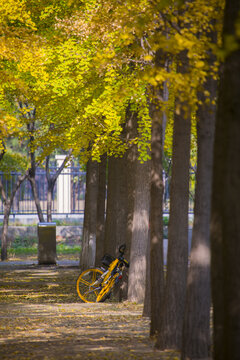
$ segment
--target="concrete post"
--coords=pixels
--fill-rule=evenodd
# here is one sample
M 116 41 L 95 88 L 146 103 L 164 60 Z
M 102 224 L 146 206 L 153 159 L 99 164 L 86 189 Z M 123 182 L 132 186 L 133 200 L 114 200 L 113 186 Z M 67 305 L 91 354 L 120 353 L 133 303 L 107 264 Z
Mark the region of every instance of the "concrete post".
M 71 213 L 71 182 L 70 169 L 67 167 L 65 167 L 59 176 L 57 180 L 57 212 L 60 213 Z M 67 155 L 56 155 L 55 158 L 57 161 L 57 167 L 61 166 L 66 156 Z

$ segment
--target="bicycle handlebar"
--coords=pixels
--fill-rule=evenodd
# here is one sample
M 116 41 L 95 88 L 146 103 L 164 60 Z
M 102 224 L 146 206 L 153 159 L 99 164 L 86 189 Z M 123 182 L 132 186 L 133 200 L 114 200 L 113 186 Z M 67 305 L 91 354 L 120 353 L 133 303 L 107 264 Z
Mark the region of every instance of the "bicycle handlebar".
M 129 267 L 129 263 L 126 259 L 125 260 L 123 256 L 126 248 L 126 244 L 122 244 L 119 248 L 120 257 L 119 255 L 118 259 L 120 260 L 124 263 L 126 267 Z

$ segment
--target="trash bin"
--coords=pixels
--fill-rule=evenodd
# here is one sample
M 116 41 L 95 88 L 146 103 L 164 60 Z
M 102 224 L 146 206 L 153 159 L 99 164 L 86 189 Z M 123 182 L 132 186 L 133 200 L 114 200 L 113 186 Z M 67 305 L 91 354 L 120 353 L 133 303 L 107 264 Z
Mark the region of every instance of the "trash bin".
M 38 264 L 41 265 L 45 264 L 48 265 L 56 264 L 56 223 L 43 222 L 38 224 Z

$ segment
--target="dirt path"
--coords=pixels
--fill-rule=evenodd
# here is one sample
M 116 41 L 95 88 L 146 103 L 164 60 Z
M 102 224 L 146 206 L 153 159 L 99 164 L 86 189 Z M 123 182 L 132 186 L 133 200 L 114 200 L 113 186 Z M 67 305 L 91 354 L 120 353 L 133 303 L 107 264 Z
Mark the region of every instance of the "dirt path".
M 30 266 L 26 268 L 0 268 L 0 359 L 20 360 L 35 359 L 43 360 L 80 359 L 103 359 L 107 360 L 132 359 L 178 359 L 177 354 L 155 351 L 153 342 L 149 338 L 149 320 L 142 318 L 142 306 L 129 303 L 121 303 L 87 304 L 81 303 L 76 294 L 75 287 L 75 281 L 78 274 L 78 268 L 58 267 L 44 267 Z

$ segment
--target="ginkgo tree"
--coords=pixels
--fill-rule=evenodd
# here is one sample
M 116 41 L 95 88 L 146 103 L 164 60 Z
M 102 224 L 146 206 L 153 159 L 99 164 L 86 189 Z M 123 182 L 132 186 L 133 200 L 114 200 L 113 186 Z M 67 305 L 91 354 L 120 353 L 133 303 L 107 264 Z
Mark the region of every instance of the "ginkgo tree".
M 13 134 L 19 126 L 17 118 L 12 113 L 12 107 L 5 95 L 6 91 L 11 92 L 17 85 L 21 87 L 22 83 L 18 81 L 16 74 L 12 70 L 12 63 L 19 60 L 19 58 L 23 55 L 24 51 L 30 44 L 30 40 L 29 36 L 34 29 L 34 24 L 25 6 L 25 1 L 5 1 L 1 0 L 0 3 L 0 80 L 0 133 L 1 137 L 0 146 L 0 151 L 2 151 L 4 146 L 3 139 L 9 135 Z
M 195 114 L 199 105 L 205 105 L 197 93 L 202 92 L 205 103 L 214 105 L 215 100 L 204 85 L 208 77 L 217 79 L 218 61 L 209 62 L 209 52 L 217 50 L 219 45 L 208 36 L 212 31 L 221 32 L 221 15 L 224 2 L 215 0 L 169 1 L 126 0 L 122 2 L 109 0 L 98 0 L 75 2 L 53 1 L 47 0 L 35 7 L 36 0 L 25 1 L 36 25 L 36 32 L 30 47 L 24 46 L 24 53 L 19 51 L 17 59 L 11 59 L 11 74 L 16 80 L 14 90 L 36 108 L 37 117 L 41 122 L 41 126 L 34 139 L 34 146 L 44 145 L 43 157 L 59 146 L 65 150 L 72 148 L 75 155 L 81 154 L 81 159 L 85 162 L 90 158 L 99 160 L 103 153 L 122 155 L 129 145 L 122 136 L 122 127 L 126 120 L 126 109 L 130 106 L 132 112 L 137 113 L 139 130 L 137 138 L 130 140 L 138 144 L 140 156 L 143 160 L 147 160 L 150 141 L 151 128 L 154 123 L 149 110 L 149 104 L 153 104 L 161 119 L 163 112 L 170 116 L 171 112 L 181 116 L 183 112 Z M 156 169 L 155 177 L 162 187 L 161 145 L 151 150 L 158 149 L 159 153 L 152 153 L 153 157 L 160 159 Z M 172 123 L 168 122 L 167 132 L 170 136 L 166 140 L 165 147 L 171 146 Z M 164 85 L 169 88 L 169 100 L 163 97 Z M 180 70 L 182 65 L 181 58 L 187 62 L 187 68 L 184 72 Z M 154 317 L 159 316 L 155 308 L 151 310 Z M 157 228 L 160 222 L 155 217 Z M 161 246 L 161 231 L 158 240 Z M 163 279 L 163 265 L 160 270 Z M 157 251 L 154 256 L 160 256 Z
M 19 136 L 19 129 L 22 125 L 21 120 L 14 112 L 14 107 L 11 94 L 17 89 L 23 89 L 23 84 L 19 80 L 15 70 L 14 63 L 20 59 L 24 52 L 30 44 L 31 35 L 35 28 L 34 24 L 26 8 L 25 1 L 10 1 L 6 2 L 2 0 L 0 3 L 0 76 L 1 80 L 0 85 L 0 150 L 1 155 L 0 166 L 2 171 L 6 174 L 10 174 L 13 169 L 21 170 L 24 174 L 18 177 L 10 194 L 5 191 L 2 180 L 0 178 L 0 186 L 2 201 L 4 205 L 4 214 L 3 229 L 1 239 L 2 248 L 1 255 L 1 259 L 5 260 L 7 256 L 7 232 L 8 220 L 14 196 L 21 183 L 27 176 L 26 167 L 27 169 L 27 161 L 22 155 L 16 154 L 12 154 L 7 148 L 6 143 L 9 136 Z
M 29 175 L 31 168 L 30 161 L 17 152 L 11 152 L 8 147 L 8 138 L 13 137 L 18 139 L 22 146 L 27 145 L 32 135 L 28 130 L 31 120 L 28 115 L 35 109 L 33 102 L 29 104 L 31 89 L 31 83 L 28 79 L 24 79 L 21 75 L 18 69 L 18 64 L 25 60 L 27 54 L 31 54 L 39 45 L 43 41 L 38 28 L 33 20 L 34 16 L 31 10 L 35 9 L 40 10 L 36 2 L 22 1 L 18 1 L 0 2 L 0 47 L 1 51 L 0 60 L 0 75 L 1 79 L 0 92 L 0 133 L 1 137 L 0 142 L 0 167 L 4 177 L 0 179 L 1 200 L 4 206 L 4 211 L 3 228 L 1 236 L 1 246 L 2 244 L 1 259 L 4 260 L 7 258 L 7 235 L 8 221 L 14 197 L 20 185 Z M 7 191 L 4 185 L 13 170 L 21 173 L 15 180 L 11 194 Z M 34 144 L 30 143 L 29 149 Z M 25 106 L 18 106 L 23 103 Z
M 183 103 L 195 112 L 198 105 L 204 105 L 197 95 L 197 91 L 203 91 L 206 103 L 212 102 L 214 106 L 215 99 L 203 85 L 208 77 L 217 78 L 217 61 L 213 63 L 208 62 L 208 52 L 216 49 L 216 44 L 209 41 L 209 34 L 212 30 L 219 31 L 221 24 L 221 11 L 224 4 L 215 1 L 211 2 L 198 1 L 185 3 L 180 12 L 176 7 L 166 8 L 159 3 L 143 1 L 143 2 L 126 1 L 121 4 L 114 2 L 95 2 L 91 12 L 93 24 L 92 28 L 103 38 L 103 51 L 98 56 L 98 61 L 103 64 L 108 63 L 110 57 L 112 63 L 123 64 L 124 59 L 127 63 L 141 63 L 137 76 L 155 87 L 161 86 L 165 80 L 172 85 L 172 91 L 179 100 L 175 111 L 179 114 Z M 154 63 L 154 54 L 159 49 L 168 54 L 171 64 L 168 70 L 164 67 L 156 67 Z M 189 67 L 185 73 L 176 72 L 176 59 L 183 51 L 187 52 Z M 104 46 L 104 42 L 108 37 L 103 34 L 111 32 L 110 46 Z M 159 100 L 159 105 L 166 108 L 170 105 Z M 126 46 L 126 52 L 118 50 Z
M 128 68 L 121 73 L 116 69 L 109 65 L 99 74 L 93 64 L 94 48 L 87 48 L 86 42 L 80 43 L 75 39 L 70 38 L 59 44 L 38 49 L 38 57 L 35 50 L 30 54 L 26 54 L 26 58 L 17 66 L 23 80 L 31 82 L 31 92 L 28 98 L 35 105 L 38 117 L 46 127 L 46 131 L 42 131 L 35 139 L 42 143 L 47 134 L 48 143 L 55 147 L 57 142 L 61 143 L 62 147 L 76 149 L 75 153 L 79 153 L 79 149 L 85 149 L 85 155 L 89 157 L 89 144 L 91 144 L 91 155 L 97 159 L 107 150 L 120 153 L 124 151 L 124 145 L 120 146 L 121 121 L 124 121 L 126 107 L 130 100 L 133 104 L 136 99 L 137 108 L 141 106 L 142 117 L 147 117 L 146 98 L 144 94 L 144 87 Z M 143 147 L 146 142 L 142 141 Z M 148 136 L 150 131 L 148 125 Z
M 54 1 L 46 1 L 41 4 L 33 0 L 21 3 L 27 9 L 25 17 L 19 12 L 16 21 L 24 20 L 35 33 L 35 39 L 32 34 L 31 45 L 28 44 L 18 52 L 17 77 L 20 83 L 25 84 L 24 93 L 28 84 L 27 100 L 35 106 L 39 115 L 48 124 L 55 124 L 55 134 L 61 138 L 57 132 L 57 123 L 69 128 L 64 141 L 78 139 L 80 134 L 86 150 L 93 134 L 97 134 L 94 149 L 94 156 L 97 157 L 101 147 L 109 138 L 109 134 L 116 134 L 116 139 L 119 139 L 119 123 L 124 117 L 124 108 L 129 101 L 141 108 L 141 119 L 146 118 L 141 124 L 142 133 L 149 136 L 149 119 L 146 114 L 148 109 L 145 90 L 148 85 L 159 86 L 165 81 L 171 84 L 171 92 L 180 93 L 195 105 L 197 101 L 196 90 L 202 83 L 208 71 L 212 71 L 204 59 L 206 49 L 207 39 L 202 36 L 200 41 L 197 36 L 201 27 L 211 29 L 210 19 L 214 10 L 214 2 L 196 1 L 187 5 L 181 17 L 174 7 L 159 3 L 127 1 L 122 4 L 116 2 L 88 1 L 74 4 Z M 190 63 L 190 72 L 184 75 L 175 73 L 174 57 L 184 49 L 188 49 L 188 56 Z M 154 61 L 154 54 L 160 47 L 172 61 L 168 70 L 164 67 L 155 68 Z M 188 25 L 180 30 L 179 20 Z M 16 5 L 11 13 L 9 5 L 8 10 L 14 18 Z M 85 128 L 79 134 L 72 129 Z M 30 14 L 37 25 L 33 25 Z M 48 126 L 43 134 L 49 133 Z M 161 106 L 169 104 L 165 102 Z M 52 137 L 52 143 L 56 144 Z

